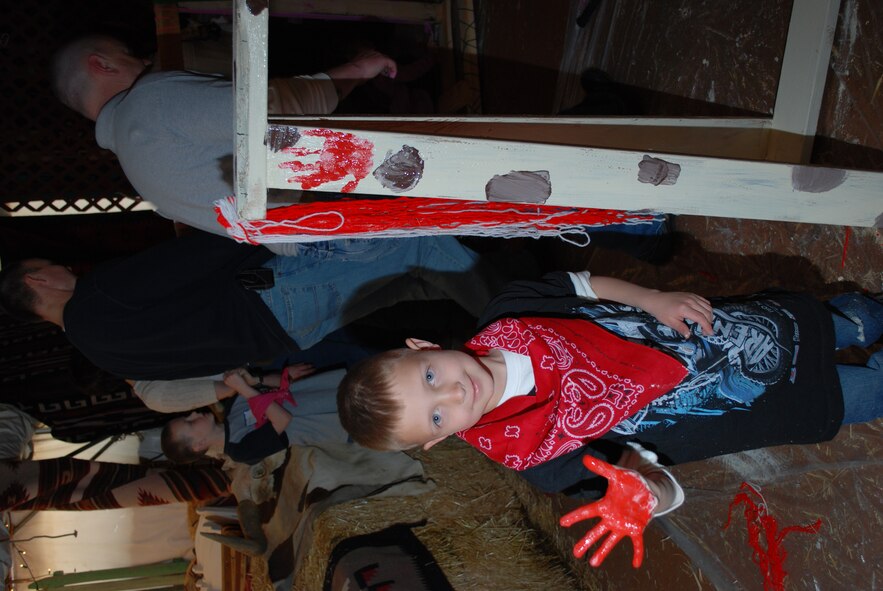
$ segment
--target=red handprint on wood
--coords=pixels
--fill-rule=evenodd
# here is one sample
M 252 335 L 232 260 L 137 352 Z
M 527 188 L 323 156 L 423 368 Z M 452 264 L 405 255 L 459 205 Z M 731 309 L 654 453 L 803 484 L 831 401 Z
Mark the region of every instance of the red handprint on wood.
M 359 182 L 371 172 L 373 165 L 373 143 L 349 133 L 335 131 L 328 129 L 312 129 L 301 132 L 301 136 L 325 138 L 321 149 L 297 147 L 283 148 L 283 152 L 302 158 L 317 156 L 309 162 L 295 160 L 279 164 L 280 168 L 286 168 L 298 173 L 291 177 L 288 181 L 300 183 L 303 189 L 311 189 L 326 183 L 342 180 L 352 177 L 340 191 L 346 193 L 354 191 Z
M 763 498 L 757 490 L 745 481 L 739 488 L 744 492 L 737 493 L 729 507 L 727 521 L 723 529 L 729 528 L 733 509 L 739 504 L 745 504 L 744 512 L 747 528 L 749 545 L 754 549 L 752 559 L 759 567 L 764 579 L 764 591 L 784 591 L 784 580 L 788 573 L 784 569 L 784 563 L 787 553 L 782 543 L 786 535 L 793 532 L 818 533 L 822 525 L 821 518 L 811 525 L 801 526 L 788 526 L 778 532 L 778 523 L 775 517 L 769 514 Z M 758 506 L 750 496 L 749 491 L 760 498 L 762 503 Z M 765 549 L 761 542 L 761 537 L 765 538 Z

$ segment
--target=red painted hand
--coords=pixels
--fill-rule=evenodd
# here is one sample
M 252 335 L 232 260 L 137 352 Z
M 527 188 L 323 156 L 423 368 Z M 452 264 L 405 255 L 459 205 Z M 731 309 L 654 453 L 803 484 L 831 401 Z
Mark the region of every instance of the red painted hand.
M 373 144 L 369 141 L 349 133 L 332 131 L 328 129 L 312 129 L 301 132 L 301 136 L 325 138 L 321 149 L 312 149 L 300 147 L 285 148 L 283 151 L 301 159 L 279 164 L 280 168 L 287 168 L 297 173 L 288 180 L 293 183 L 299 183 L 303 189 L 309 190 L 327 183 L 350 179 L 339 191 L 345 193 L 352 192 L 361 180 L 370 173 L 373 163 Z
M 633 547 L 633 567 L 637 568 L 642 564 L 644 550 L 642 534 L 647 524 L 652 517 L 657 501 L 638 472 L 617 468 L 587 454 L 583 456 L 583 462 L 587 469 L 608 479 L 608 488 L 605 496 L 598 501 L 588 504 L 565 515 L 560 520 L 560 524 L 566 528 L 577 522 L 598 516 L 600 520 L 573 548 L 574 557 L 582 558 L 589 548 L 609 533 L 609 534 L 589 561 L 594 568 L 600 566 L 615 545 L 625 536 L 631 537 Z

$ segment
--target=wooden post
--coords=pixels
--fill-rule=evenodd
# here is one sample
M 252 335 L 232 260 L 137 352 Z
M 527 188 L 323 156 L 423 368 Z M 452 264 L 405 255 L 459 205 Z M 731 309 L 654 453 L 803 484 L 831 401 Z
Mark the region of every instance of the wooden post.
M 805 163 L 809 161 L 816 131 L 841 0 L 794 0 L 773 115 L 767 160 L 782 162 Z
M 264 141 L 267 125 L 267 89 L 268 79 L 267 68 L 268 26 L 269 12 L 267 0 L 236 0 L 234 14 L 234 60 L 233 75 L 236 107 L 234 167 L 234 184 L 238 214 L 245 219 L 263 219 L 266 215 L 266 163 Z

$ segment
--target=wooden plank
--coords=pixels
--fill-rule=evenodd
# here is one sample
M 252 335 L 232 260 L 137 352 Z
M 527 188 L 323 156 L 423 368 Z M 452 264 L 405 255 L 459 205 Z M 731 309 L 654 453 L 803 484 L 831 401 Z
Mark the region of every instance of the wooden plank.
M 791 162 L 808 162 L 812 147 L 812 138 L 816 131 L 840 4 L 840 0 L 794 0 L 786 45 L 784 53 L 772 123 L 772 128 L 780 132 L 771 135 L 768 156 L 768 160 Z
M 83 583 L 68 587 L 61 587 L 58 589 L 69 589 L 77 591 L 128 591 L 134 589 L 166 589 L 180 585 L 184 578 L 183 574 L 170 574 L 165 575 L 137 578 L 123 579 L 98 583 Z
M 376 117 L 366 118 L 338 116 L 328 117 L 271 117 L 271 121 L 284 121 L 306 127 L 334 126 L 350 129 L 482 139 L 491 139 L 602 148 L 640 150 L 744 159 L 763 160 L 766 155 L 769 119 L 763 118 L 686 119 L 682 118 L 567 118 L 535 117 L 529 118 L 477 117 Z
M 238 214 L 245 219 L 260 219 L 266 216 L 266 167 L 264 141 L 267 125 L 267 90 L 268 78 L 267 67 L 268 25 L 269 13 L 266 0 L 237 0 L 234 15 L 234 53 L 235 125 L 234 184 Z
M 56 574 L 31 583 L 27 588 L 34 589 L 47 589 L 68 586 L 93 581 L 125 578 L 128 579 L 159 576 L 164 575 L 184 575 L 190 562 L 182 559 L 174 559 L 170 561 L 138 566 L 98 570 L 85 572 L 65 573 Z
M 399 152 L 405 145 L 416 149 L 425 164 L 419 183 L 405 194 L 416 196 L 485 200 L 485 186 L 493 176 L 518 171 L 548 171 L 551 181 L 551 195 L 546 204 L 626 210 L 652 209 L 671 213 L 874 227 L 883 209 L 883 173 L 855 171 L 649 152 L 649 156 L 681 168 L 674 183 L 672 174 L 658 184 L 639 182 L 639 166 L 647 152 L 603 149 L 365 131 L 296 128 L 277 125 L 279 133 L 299 139 L 278 151 L 268 150 L 268 186 L 273 188 L 336 191 L 350 189 L 355 193 L 397 195 L 372 175 L 388 154 Z M 652 172 L 653 164 L 644 166 L 643 177 Z

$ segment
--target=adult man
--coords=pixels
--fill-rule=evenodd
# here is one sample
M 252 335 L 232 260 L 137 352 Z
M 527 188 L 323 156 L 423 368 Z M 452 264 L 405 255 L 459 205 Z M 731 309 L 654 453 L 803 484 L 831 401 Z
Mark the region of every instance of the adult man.
M 197 231 L 129 257 L 100 265 L 93 272 L 78 278 L 67 268 L 43 259 L 29 259 L 0 271 L 0 304 L 11 314 L 27 319 L 50 321 L 65 329 L 69 341 L 97 366 L 122 377 L 140 380 L 166 380 L 210 375 L 312 346 L 327 334 L 383 306 L 411 297 L 395 290 L 385 290 L 391 299 L 370 297 L 405 274 L 429 280 L 441 292 L 451 285 L 460 294 L 472 293 L 470 298 L 459 302 L 474 311 L 489 299 L 488 287 L 468 273 L 478 257 L 450 237 L 402 239 L 336 241 L 311 245 L 296 256 L 275 256 L 262 247 L 237 244 L 232 240 Z
M 181 71 L 147 73 L 148 61 L 132 55 L 124 43 L 109 36 L 86 36 L 70 42 L 56 53 L 52 67 L 53 86 L 60 101 L 96 123 L 96 139 L 99 145 L 115 152 L 127 177 L 141 197 L 153 203 L 164 217 L 213 233 L 226 235 L 213 210 L 213 202 L 232 194 L 229 165 L 234 149 L 234 94 L 231 82 L 220 77 Z M 356 86 L 381 74 L 395 77 L 396 63 L 384 54 L 370 51 L 361 54 L 348 63 L 321 74 L 270 81 L 268 107 L 270 113 L 301 114 L 328 114 Z M 270 249 L 280 254 L 291 254 L 292 245 L 272 245 Z

